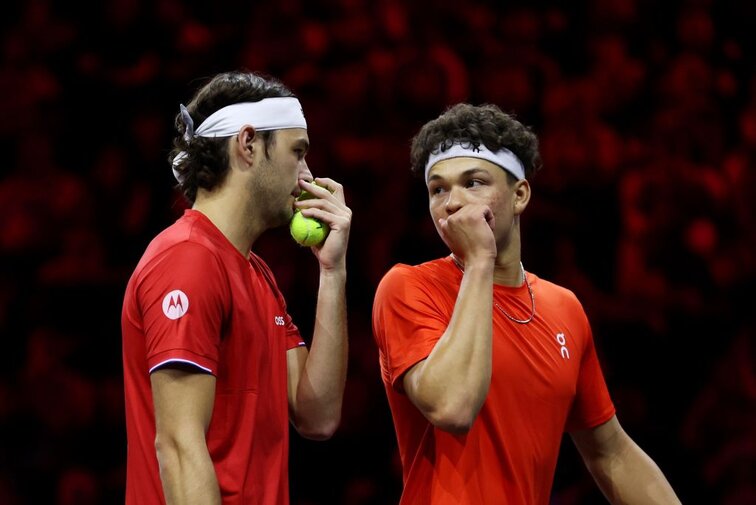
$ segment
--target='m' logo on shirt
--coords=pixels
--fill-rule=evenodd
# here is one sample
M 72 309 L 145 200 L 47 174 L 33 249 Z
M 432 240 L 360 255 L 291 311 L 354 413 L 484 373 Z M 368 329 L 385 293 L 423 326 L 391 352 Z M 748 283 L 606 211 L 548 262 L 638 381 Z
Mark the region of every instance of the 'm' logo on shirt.
M 166 317 L 172 320 L 177 319 L 185 315 L 189 307 L 189 301 L 187 295 L 180 290 L 173 290 L 164 297 L 162 304 L 162 309 Z
M 274 323 L 279 326 L 284 326 L 285 322 L 284 317 L 282 316 L 275 316 Z

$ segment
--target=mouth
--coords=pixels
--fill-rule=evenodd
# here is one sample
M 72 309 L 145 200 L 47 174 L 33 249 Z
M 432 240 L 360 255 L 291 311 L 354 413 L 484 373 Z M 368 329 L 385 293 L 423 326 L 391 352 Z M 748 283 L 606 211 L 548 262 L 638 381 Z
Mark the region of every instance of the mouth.
M 291 200 L 290 205 L 292 212 L 296 211 L 297 210 L 295 204 L 298 199 L 299 195 L 301 194 L 301 190 L 297 188 L 297 189 L 291 192 L 290 195 Z

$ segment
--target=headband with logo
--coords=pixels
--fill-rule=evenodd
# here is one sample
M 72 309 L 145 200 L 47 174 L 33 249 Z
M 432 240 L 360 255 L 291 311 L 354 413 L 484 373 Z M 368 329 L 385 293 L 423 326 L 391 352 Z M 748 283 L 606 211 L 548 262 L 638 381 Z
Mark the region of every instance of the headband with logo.
M 439 162 L 452 158 L 466 157 L 483 159 L 495 164 L 506 170 L 519 180 L 525 179 L 524 166 L 517 156 L 510 149 L 502 148 L 495 152 L 488 150 L 485 145 L 481 143 L 477 146 L 467 142 L 463 143 L 455 142 L 452 146 L 445 150 L 441 150 L 441 147 L 437 148 L 437 152 L 430 155 L 425 168 L 425 180 L 427 181 L 429 172 L 432 166 Z

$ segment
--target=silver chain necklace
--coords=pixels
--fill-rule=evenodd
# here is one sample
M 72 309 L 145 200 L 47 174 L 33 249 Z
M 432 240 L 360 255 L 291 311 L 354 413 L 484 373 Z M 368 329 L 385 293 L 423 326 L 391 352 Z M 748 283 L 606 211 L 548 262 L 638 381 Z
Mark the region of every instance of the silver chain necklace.
M 522 280 L 526 284 L 531 301 L 531 315 L 526 319 L 517 319 L 506 312 L 498 303 L 494 301 L 494 306 L 509 319 L 514 322 L 521 324 L 527 324 L 532 321 L 535 315 L 535 298 L 534 293 L 526 275 L 522 262 L 520 262 L 521 276 Z M 459 270 L 464 274 L 464 264 L 451 252 L 451 258 Z

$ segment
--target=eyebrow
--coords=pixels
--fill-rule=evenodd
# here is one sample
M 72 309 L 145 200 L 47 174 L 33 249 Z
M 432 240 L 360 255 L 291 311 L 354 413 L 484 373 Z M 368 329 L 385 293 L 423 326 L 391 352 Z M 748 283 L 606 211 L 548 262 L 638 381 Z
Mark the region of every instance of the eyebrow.
M 293 145 L 294 150 L 295 149 L 304 149 L 305 151 L 309 151 L 310 144 L 309 144 L 308 140 L 304 139 L 305 138 L 300 138 L 295 141 Z
M 464 177 L 471 176 L 477 173 L 482 172 L 488 174 L 488 172 L 482 168 L 475 167 L 477 168 L 471 168 L 459 174 L 459 177 Z M 443 177 L 437 174 L 434 174 L 429 177 L 428 182 L 439 179 L 443 179 Z

